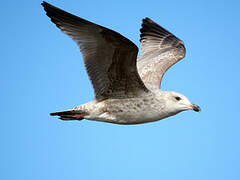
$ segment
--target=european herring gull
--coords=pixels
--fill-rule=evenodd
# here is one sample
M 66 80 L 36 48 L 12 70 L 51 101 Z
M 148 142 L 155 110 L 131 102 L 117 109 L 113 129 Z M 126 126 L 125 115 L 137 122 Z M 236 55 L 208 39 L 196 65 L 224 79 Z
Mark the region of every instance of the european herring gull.
M 185 55 L 185 50 L 184 43 L 171 33 L 153 21 L 149 18 L 143 18 L 140 38 L 141 46 L 141 52 L 139 58 L 137 58 L 138 48 L 135 44 L 115 31 L 93 23 L 57 8 L 46 2 L 41 3 L 47 15 L 56 26 L 63 32 L 72 38 L 78 45 L 82 54 L 85 66 L 93 87 L 95 96 L 94 100 L 90 102 L 65 111 L 50 113 L 53 116 L 59 116 L 63 120 L 80 120 L 84 119 L 121 124 L 137 124 L 151 122 L 163 119 L 183 111 L 188 110 L 200 111 L 200 107 L 192 103 L 183 95 L 179 93 L 160 90 L 161 79 L 165 72 L 173 65 L 182 59 Z

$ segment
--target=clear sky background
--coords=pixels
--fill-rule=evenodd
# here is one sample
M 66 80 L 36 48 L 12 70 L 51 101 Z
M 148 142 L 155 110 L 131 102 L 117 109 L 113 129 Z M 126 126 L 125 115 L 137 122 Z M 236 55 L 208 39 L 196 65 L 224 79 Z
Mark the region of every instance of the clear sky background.
M 0 12 L 1 38 L 0 82 L 1 118 L 0 135 L 1 139 L 0 158 L 0 180 L 70 180 L 74 179 L 85 180 L 126 180 L 130 179 L 143 180 L 149 179 L 176 180 L 240 180 L 240 130 L 239 106 L 240 98 L 240 69 L 240 43 L 240 2 L 219 0 L 207 1 L 173 0 L 163 1 L 159 0 L 135 1 L 126 0 L 116 1 L 67 0 L 67 1 L 54 0 L 48 1 L 54 5 L 74 14 L 117 31 L 131 40 L 139 46 L 139 30 L 142 18 L 149 17 L 167 29 L 185 42 L 187 53 L 185 59 L 173 67 L 165 74 L 162 86 L 163 90 L 173 90 L 184 94 L 194 103 L 198 104 L 202 109 L 201 114 L 190 111 L 184 112 L 164 120 L 148 124 L 127 126 L 110 124 L 84 120 L 67 122 L 49 116 L 50 112 L 68 109 L 89 101 L 93 99 L 93 91 L 84 68 L 82 58 L 77 45 L 56 27 L 45 14 L 39 0 L 15 0 L 1 2 Z

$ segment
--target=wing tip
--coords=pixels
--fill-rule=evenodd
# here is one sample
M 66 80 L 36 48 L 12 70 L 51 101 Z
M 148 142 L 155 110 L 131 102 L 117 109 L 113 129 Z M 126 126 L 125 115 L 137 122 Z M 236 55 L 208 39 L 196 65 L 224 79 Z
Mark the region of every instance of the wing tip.
M 42 1 L 41 5 L 44 7 L 45 10 L 47 7 L 54 7 L 54 6 L 45 1 Z
M 140 28 L 141 35 L 139 36 L 144 36 L 144 33 L 150 32 L 154 32 L 155 34 L 160 33 L 164 35 L 168 35 L 169 34 L 173 35 L 173 34 L 169 32 L 169 31 L 164 28 L 148 17 L 147 17 L 143 19 L 142 20 L 141 30 Z
M 164 28 L 148 17 L 146 17 L 142 19 L 142 24 L 140 30 L 140 42 L 144 41 L 143 40 L 148 38 L 149 36 L 154 37 L 158 39 L 164 39 L 162 38 L 167 37 L 171 36 L 174 39 L 178 41 L 183 43 L 183 41 L 178 38 L 173 34 Z
M 43 6 L 47 4 L 47 2 L 46 1 L 42 1 L 41 5 Z
M 41 5 L 44 7 L 48 7 L 46 6 L 51 7 L 56 7 L 51 4 L 45 1 L 42 1 Z
M 146 17 L 142 19 L 142 23 L 155 23 L 156 24 L 151 18 L 147 17 Z

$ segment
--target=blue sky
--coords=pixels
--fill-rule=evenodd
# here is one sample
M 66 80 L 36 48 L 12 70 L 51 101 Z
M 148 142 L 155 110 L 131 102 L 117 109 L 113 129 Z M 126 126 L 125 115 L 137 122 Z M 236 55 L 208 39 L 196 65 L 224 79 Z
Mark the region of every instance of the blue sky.
M 187 53 L 185 59 L 173 67 L 165 74 L 162 86 L 163 90 L 172 90 L 185 94 L 192 102 L 201 106 L 203 112 L 197 113 L 191 111 L 185 112 L 161 121 L 147 124 L 130 126 L 123 126 L 84 120 L 80 122 L 65 122 L 49 116 L 49 112 L 68 109 L 89 101 L 93 99 L 93 91 L 83 66 L 82 58 L 77 46 L 72 40 L 62 33 L 50 22 L 38 0 L 31 0 L 20 1 L 14 0 L 1 2 L 1 57 L 0 66 L 1 121 L 0 132 L 1 141 L 0 158 L 0 179 L 13 180 L 36 180 L 51 179 L 64 180 L 68 179 L 93 180 L 153 179 L 176 180 L 199 180 L 208 179 L 215 180 L 240 180 L 240 148 L 239 141 L 240 133 L 239 129 L 240 123 L 239 113 L 240 89 L 239 79 L 240 75 L 239 66 L 240 18 L 239 1 L 224 1 L 220 0 L 206 1 L 175 0 L 165 1 L 106 1 L 74 0 L 62 1 L 58 0 L 49 2 L 56 6 L 74 14 L 117 31 L 131 40 L 139 46 L 139 30 L 142 18 L 149 17 L 167 29 L 185 42 Z

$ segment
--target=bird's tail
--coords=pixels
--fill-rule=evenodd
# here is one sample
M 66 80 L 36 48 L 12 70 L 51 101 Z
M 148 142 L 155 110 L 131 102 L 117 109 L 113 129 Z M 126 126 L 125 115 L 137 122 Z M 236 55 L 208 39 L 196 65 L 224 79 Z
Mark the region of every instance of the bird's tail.
M 51 116 L 60 116 L 59 119 L 64 120 L 80 120 L 84 119 L 84 116 L 87 115 L 85 112 L 78 110 L 65 110 L 67 111 L 63 111 L 50 113 Z

